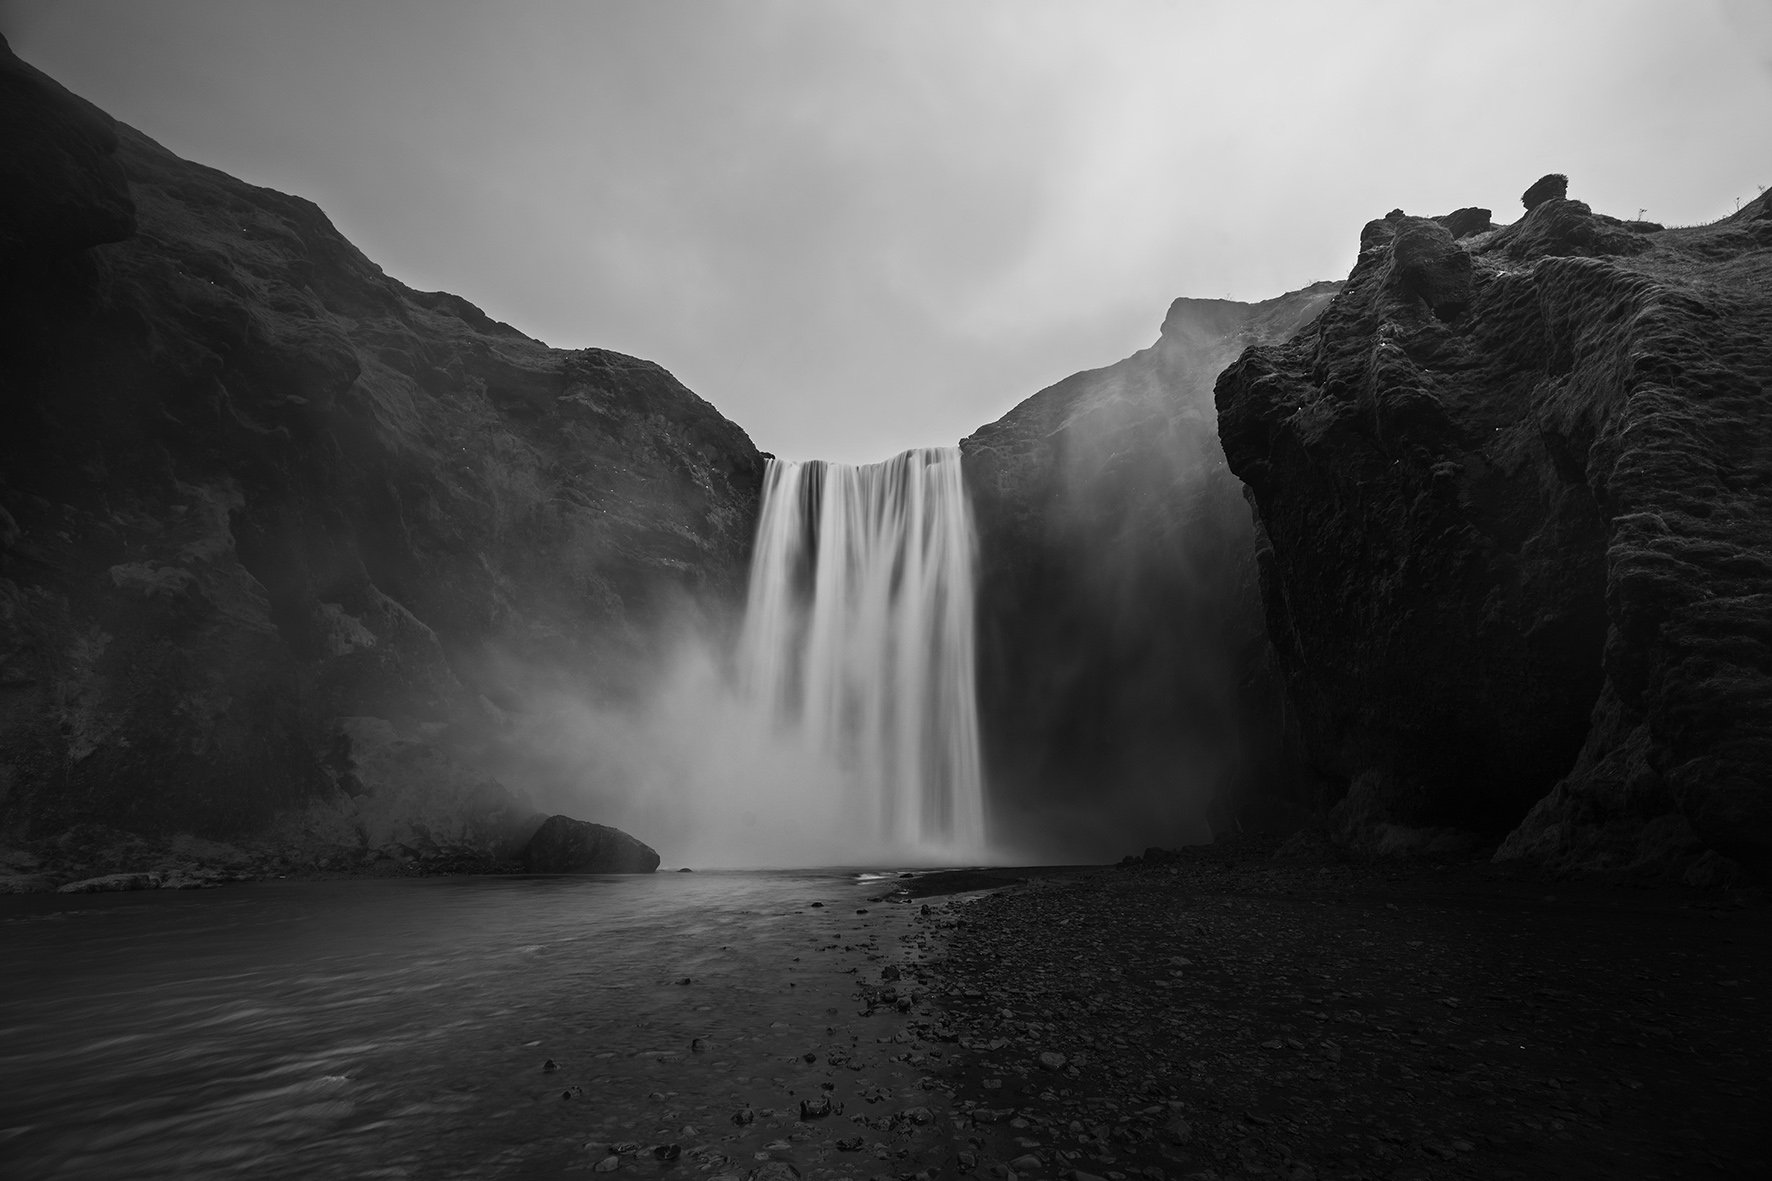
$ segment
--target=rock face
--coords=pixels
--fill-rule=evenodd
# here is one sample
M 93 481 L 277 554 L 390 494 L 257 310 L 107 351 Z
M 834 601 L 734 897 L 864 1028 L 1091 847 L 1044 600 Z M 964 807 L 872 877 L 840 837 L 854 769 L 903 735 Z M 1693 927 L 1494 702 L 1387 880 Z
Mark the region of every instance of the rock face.
M 1268 624 L 1313 764 L 1334 785 L 1343 835 L 1372 841 L 1391 827 L 1457 828 L 1508 839 L 1500 852 L 1572 869 L 1679 873 L 1708 848 L 1763 865 L 1772 847 L 1772 365 L 1772 206 L 1764 197 L 1715 225 L 1676 230 L 1601 216 L 1541 181 L 1518 224 L 1456 238 L 1443 219 L 1393 215 L 1367 225 L 1348 286 L 1311 329 L 1284 345 L 1252 349 L 1218 380 L 1219 427 L 1232 470 L 1250 486 L 1263 530 L 1261 582 Z
M 620 693 L 650 649 L 653 622 L 676 607 L 712 609 L 742 588 L 763 464 L 746 435 L 655 364 L 601 350 L 553 350 L 450 294 L 415 292 L 380 272 L 309 203 L 180 159 L 77 99 L 0 47 L 0 334 L 0 827 L 45 834 L 88 820 L 142 832 L 180 829 L 230 838 L 277 822 L 322 842 L 519 847 L 534 811 L 473 769 L 473 756 L 538 682 L 594 696 Z M 457 804 L 391 812 L 386 794 L 442 779 Z
M 612 827 L 578 820 L 564 815 L 554 815 L 545 820 L 523 849 L 522 860 L 526 870 L 533 873 L 573 874 L 608 873 L 653 873 L 661 859 L 656 851 L 628 834 Z
M 1158 838 L 1176 843 L 1205 835 L 1201 807 L 1212 791 L 1277 778 L 1281 759 L 1276 686 L 1261 675 L 1267 652 L 1255 584 L 1251 514 L 1217 444 L 1211 389 L 1217 374 L 1247 345 L 1285 339 L 1318 313 L 1339 287 L 1329 282 L 1258 304 L 1184 298 L 1172 304 L 1156 345 L 1112 366 L 1075 375 L 1033 396 L 961 443 L 979 537 L 979 668 L 981 718 L 995 829 L 1033 854 L 1105 857 Z M 1040 833 L 1058 833 L 1058 845 L 1037 843 Z

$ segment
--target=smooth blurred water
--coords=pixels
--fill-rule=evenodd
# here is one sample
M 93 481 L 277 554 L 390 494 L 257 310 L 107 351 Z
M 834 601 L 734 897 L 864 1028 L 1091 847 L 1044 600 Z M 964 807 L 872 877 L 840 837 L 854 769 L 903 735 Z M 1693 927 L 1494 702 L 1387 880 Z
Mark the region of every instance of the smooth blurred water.
M 843 796 L 833 814 L 845 834 L 875 855 L 968 862 L 985 856 L 986 838 L 976 697 L 973 523 L 957 447 L 913 449 L 876 465 L 768 460 L 738 664 L 741 683 L 764 719 L 758 728 L 787 736 L 835 764 L 818 781 Z
M 609 1139 L 696 1141 L 743 1103 L 786 1103 L 817 1081 L 797 1065 L 808 1050 L 827 1058 L 839 1011 L 854 1027 L 854 963 L 883 957 L 907 907 L 874 906 L 866 919 L 854 913 L 882 884 L 835 871 L 268 883 L 201 892 L 0 898 L 0 1175 L 8 1178 L 373 1177 L 547 1176 L 588 1168 Z M 671 1171 L 646 1157 L 644 1172 Z

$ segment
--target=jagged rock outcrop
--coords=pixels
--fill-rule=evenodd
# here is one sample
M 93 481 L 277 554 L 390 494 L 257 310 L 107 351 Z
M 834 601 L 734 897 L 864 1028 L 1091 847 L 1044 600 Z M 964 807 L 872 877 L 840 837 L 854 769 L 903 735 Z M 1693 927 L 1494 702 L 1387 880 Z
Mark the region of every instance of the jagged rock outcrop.
M 537 681 L 589 695 L 618 693 L 647 652 L 660 613 L 741 592 L 763 466 L 747 435 L 654 364 L 598 349 L 554 350 L 449 294 L 415 292 L 380 272 L 309 203 L 180 159 L 77 98 L 0 48 L 0 501 L 0 828 L 43 835 L 91 820 L 135 832 L 182 830 L 230 838 L 278 823 L 318 841 L 516 850 L 532 828 L 531 811 L 474 768 L 472 756 Z M 421 782 L 445 786 L 424 808 L 389 807 Z
M 1316 315 L 1339 287 L 1327 282 L 1262 303 L 1180 298 L 1171 306 L 1156 344 L 1114 365 L 1074 375 L 1037 394 L 960 443 L 979 535 L 979 703 L 995 828 L 1031 855 L 1114 856 L 1130 842 L 1200 840 L 1206 832 L 1201 810 L 1211 795 L 1281 778 L 1282 754 L 1275 685 L 1263 676 L 1266 648 L 1254 579 L 1251 514 L 1219 448 L 1210 390 L 1219 371 L 1249 345 L 1285 339 Z
M 522 863 L 527 872 L 552 874 L 653 873 L 660 863 L 659 854 L 649 846 L 617 828 L 579 820 L 563 815 L 552 815 L 545 820 L 522 850 Z
M 1354 840 L 1380 840 L 1391 827 L 1464 829 L 1507 840 L 1500 853 L 1572 869 L 1717 876 L 1715 853 L 1763 864 L 1772 852 L 1772 251 L 1772 206 L 1764 196 L 1716 225 L 1671 230 L 1596 214 L 1546 179 L 1527 193 L 1528 212 L 1517 224 L 1456 238 L 1442 219 L 1393 215 L 1367 225 L 1348 286 L 1309 330 L 1287 344 L 1250 350 L 1218 380 L 1219 427 L 1232 470 L 1250 486 L 1264 533 L 1261 579 L 1268 624 L 1314 765 L 1345 793 L 1336 819 Z

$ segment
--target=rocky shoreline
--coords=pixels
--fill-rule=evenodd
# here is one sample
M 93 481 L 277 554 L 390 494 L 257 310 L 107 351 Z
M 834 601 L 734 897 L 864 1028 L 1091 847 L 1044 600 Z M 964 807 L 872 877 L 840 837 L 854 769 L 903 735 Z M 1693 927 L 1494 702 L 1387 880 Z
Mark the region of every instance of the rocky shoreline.
M 1765 891 L 1642 889 L 1568 882 L 1476 862 L 1371 862 L 1256 842 L 1147 856 L 1116 868 L 1076 870 L 929 908 L 919 919 L 943 936 L 946 954 L 918 971 L 958 1044 L 942 1079 L 952 1092 L 956 1167 L 985 1177 L 1226 1178 L 1762 1177 L 1772 1165 L 1763 1119 L 1768 1090 L 1755 1048 L 1771 1044 L 1772 946 Z

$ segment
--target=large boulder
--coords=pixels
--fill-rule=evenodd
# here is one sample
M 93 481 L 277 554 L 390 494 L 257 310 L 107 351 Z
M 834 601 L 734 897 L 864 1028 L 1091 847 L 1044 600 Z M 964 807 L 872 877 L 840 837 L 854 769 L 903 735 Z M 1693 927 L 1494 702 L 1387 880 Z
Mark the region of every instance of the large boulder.
M 1456 238 L 1439 220 L 1393 214 L 1364 228 L 1359 259 L 1343 292 L 1310 329 L 1287 344 L 1251 349 L 1218 380 L 1220 431 L 1232 470 L 1249 485 L 1262 527 L 1261 583 L 1268 625 L 1313 765 L 1334 785 L 1342 834 L 1355 842 L 1390 841 L 1398 827 L 1508 837 L 1501 851 L 1566 869 L 1680 873 L 1705 849 L 1760 862 L 1772 856 L 1772 419 L 1772 204 L 1764 197 L 1715 225 L 1673 231 L 1603 216 L 1540 182 L 1520 223 Z
M 74 97 L 0 46 L 0 448 L 0 831 L 44 840 L 83 822 L 234 838 L 301 828 L 362 843 L 423 827 L 438 844 L 474 840 L 496 855 L 522 805 L 485 777 L 505 764 L 523 713 L 537 702 L 622 700 L 665 641 L 664 613 L 722 611 L 742 593 L 764 462 L 745 433 L 655 364 L 600 349 L 555 350 L 448 293 L 418 292 L 383 274 L 310 203 L 183 160 Z M 451 786 L 445 806 L 417 805 L 423 767 Z M 383 784 L 408 784 L 375 804 Z
M 531 873 L 564 874 L 612 873 L 617 874 L 653 873 L 659 865 L 660 855 L 649 846 L 619 829 L 560 815 L 553 815 L 546 820 L 530 839 L 521 855 L 524 868 Z
M 1284 340 L 1318 313 L 1339 287 L 1329 282 L 1260 303 L 1184 298 L 1172 303 L 1155 345 L 1113 365 L 1074 375 L 1038 393 L 960 443 L 979 542 L 979 686 L 982 733 L 994 828 L 1022 857 L 1110 858 L 1132 842 L 1182 843 L 1207 836 L 1208 807 L 1274 784 L 1286 777 L 1280 706 L 1269 663 L 1254 575 L 1254 534 L 1249 510 L 1219 448 L 1211 392 L 1216 375 L 1249 343 Z

